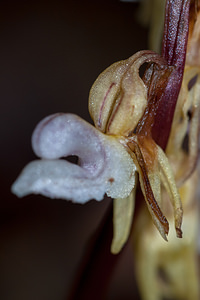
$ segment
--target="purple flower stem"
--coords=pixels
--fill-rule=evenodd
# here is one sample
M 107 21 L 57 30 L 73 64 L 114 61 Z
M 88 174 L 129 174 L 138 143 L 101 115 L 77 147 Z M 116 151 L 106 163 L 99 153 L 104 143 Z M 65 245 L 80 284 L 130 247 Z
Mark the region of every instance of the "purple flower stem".
M 160 98 L 156 111 L 156 113 L 152 130 L 152 136 L 155 141 L 165 150 L 167 144 L 170 132 L 175 109 L 182 82 L 185 63 L 187 43 L 188 38 L 189 24 L 190 4 L 190 0 L 170 0 L 166 2 L 165 20 L 163 42 L 162 55 L 166 60 L 169 66 L 175 67 L 169 76 L 167 84 Z

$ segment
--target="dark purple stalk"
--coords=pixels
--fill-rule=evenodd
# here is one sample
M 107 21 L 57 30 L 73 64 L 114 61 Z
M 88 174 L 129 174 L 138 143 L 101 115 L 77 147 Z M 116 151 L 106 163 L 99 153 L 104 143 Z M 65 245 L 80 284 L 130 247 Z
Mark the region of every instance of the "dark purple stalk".
M 176 105 L 182 82 L 185 63 L 187 43 L 188 38 L 189 24 L 190 0 L 183 0 L 168 0 L 166 6 L 166 14 L 165 21 L 163 42 L 162 55 L 166 60 L 169 65 L 175 67 L 169 77 L 168 82 L 164 91 L 159 100 L 158 106 L 156 110 L 156 114 L 153 128 L 152 132 L 152 136 L 157 143 L 164 149 L 166 147 L 170 132 L 172 122 Z
M 161 148 L 165 149 L 167 144 L 170 132 L 175 109 L 182 82 L 185 63 L 189 27 L 190 7 L 190 0 L 169 0 L 166 4 L 165 22 L 163 39 L 162 56 L 166 62 L 166 65 L 160 66 L 162 65 L 151 64 L 146 70 L 143 78 L 148 90 L 148 103 L 143 116 L 138 124 L 136 133 L 138 134 L 151 136 L 154 140 Z

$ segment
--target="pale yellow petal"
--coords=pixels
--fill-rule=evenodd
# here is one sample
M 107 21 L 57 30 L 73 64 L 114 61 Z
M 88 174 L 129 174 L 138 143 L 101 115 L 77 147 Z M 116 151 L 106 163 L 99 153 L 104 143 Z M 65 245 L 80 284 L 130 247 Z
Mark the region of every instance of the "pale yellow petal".
M 115 254 L 119 253 L 126 242 L 129 236 L 131 228 L 134 211 L 135 203 L 135 196 L 136 188 L 137 184 L 136 184 L 130 195 L 126 198 L 122 199 L 120 198 L 112 200 L 114 201 L 113 216 L 113 231 L 114 231 L 112 243 L 111 247 L 111 251 L 114 255 Z
M 177 237 L 181 237 L 182 235 L 181 229 L 182 219 L 183 212 L 182 205 L 179 193 L 177 189 L 172 169 L 166 156 L 162 149 L 158 146 L 158 161 L 160 165 L 161 174 L 161 178 L 162 182 L 168 193 L 170 197 L 170 199 L 174 209 L 175 225 L 176 230 L 177 234 Z
M 152 219 L 155 225 L 164 239 L 167 240 L 166 236 L 169 230 L 169 226 L 168 222 L 163 213 L 160 207 L 161 202 L 160 189 L 160 178 L 159 167 L 157 157 L 157 146 L 153 140 L 143 136 L 137 137 L 133 136 L 127 140 L 127 145 L 132 152 L 132 157 L 135 164 L 137 168 L 139 174 L 139 178 L 141 189 L 145 199 L 148 209 L 152 217 Z

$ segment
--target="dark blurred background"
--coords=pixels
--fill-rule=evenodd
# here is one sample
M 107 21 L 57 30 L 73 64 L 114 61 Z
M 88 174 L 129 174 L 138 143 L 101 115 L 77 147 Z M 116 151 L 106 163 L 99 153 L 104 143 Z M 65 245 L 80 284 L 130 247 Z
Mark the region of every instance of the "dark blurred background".
M 78 205 L 62 200 L 55 200 L 33 195 L 20 199 L 11 194 L 10 187 L 23 167 L 30 161 L 36 158 L 31 149 L 31 134 L 36 124 L 47 115 L 57 112 L 69 112 L 74 113 L 91 122 L 87 105 L 89 91 L 92 84 L 101 71 L 116 61 L 127 58 L 137 51 L 147 48 L 147 30 L 141 27 L 136 21 L 138 4 L 116 0 L 98 1 L 1 1 L 0 7 L 0 81 L 1 113 L 0 121 L 1 153 L 1 171 L 0 175 L 1 185 L 0 220 L 0 300 L 67 300 L 77 271 L 87 244 L 93 234 L 98 227 L 109 205 L 110 199 L 105 199 L 100 203 L 91 201 L 85 205 Z M 109 287 L 106 300 L 138 299 L 134 276 L 131 250 L 128 246 L 116 265 Z

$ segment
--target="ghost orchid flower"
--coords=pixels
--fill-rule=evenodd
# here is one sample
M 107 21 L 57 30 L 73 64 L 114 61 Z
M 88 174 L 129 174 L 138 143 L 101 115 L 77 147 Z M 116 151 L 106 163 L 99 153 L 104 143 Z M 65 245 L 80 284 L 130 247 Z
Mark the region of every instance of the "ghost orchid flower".
M 141 131 L 142 126 L 138 126 L 147 106 L 147 87 L 139 75 L 139 69 L 143 63 L 148 62 L 154 63 L 161 69 L 165 68 L 169 72 L 166 62 L 156 53 L 149 51 L 141 51 L 126 60 L 115 63 L 103 72 L 97 79 L 91 89 L 89 100 L 89 109 L 95 125 L 94 127 L 75 115 L 57 113 L 46 118 L 37 125 L 32 137 L 32 146 L 35 154 L 41 158 L 27 165 L 12 187 L 12 191 L 20 197 L 33 193 L 39 193 L 48 197 L 68 199 L 82 204 L 91 199 L 102 200 L 105 193 L 109 196 L 115 198 L 114 203 L 114 237 L 112 245 L 112 253 L 118 253 L 127 239 L 130 230 L 134 207 L 136 183 L 135 185 L 136 172 L 139 173 L 139 179 L 143 194 L 154 223 L 165 240 L 169 230 L 169 225 L 160 207 L 160 187 L 163 182 L 168 191 L 174 208 L 177 236 L 181 238 L 181 229 L 182 209 L 180 199 L 169 163 L 162 149 L 155 142 L 149 133 Z M 79 159 L 78 166 L 62 159 L 70 155 L 76 155 Z
M 164 152 L 169 137 L 176 104 L 182 81 L 187 43 L 189 6 L 189 0 L 167 1 L 162 56 L 150 51 L 141 51 L 127 59 L 113 64 L 100 75 L 92 86 L 89 97 L 89 110 L 94 123 L 94 127 L 75 115 L 69 114 L 56 114 L 48 117 L 40 122 L 33 133 L 32 142 L 33 150 L 41 159 L 27 165 L 12 187 L 12 191 L 20 197 L 32 193 L 39 193 L 52 198 L 62 198 L 83 204 L 91 199 L 102 200 L 105 193 L 114 198 L 114 213 L 113 217 L 114 229 L 114 235 L 111 249 L 112 253 L 117 253 L 121 250 L 129 235 L 134 211 L 135 195 L 138 176 L 143 195 L 154 223 L 165 241 L 170 227 L 162 209 L 161 185 L 163 185 L 170 197 L 174 212 L 175 226 L 177 237 L 182 237 L 181 225 L 182 221 L 182 205 L 175 181 L 172 169 Z M 79 159 L 78 165 L 72 164 L 63 158 L 75 154 Z M 139 75 L 139 69 L 145 63 L 149 63 L 142 79 Z

